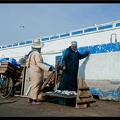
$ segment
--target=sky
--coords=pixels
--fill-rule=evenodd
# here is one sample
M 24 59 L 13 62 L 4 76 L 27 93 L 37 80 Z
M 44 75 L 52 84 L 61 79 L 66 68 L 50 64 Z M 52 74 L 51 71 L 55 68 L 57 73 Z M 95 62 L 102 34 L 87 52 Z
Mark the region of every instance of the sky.
M 43 37 L 46 36 L 54 35 L 59 33 L 63 33 L 83 28 L 92 26 L 96 24 L 103 24 L 109 22 L 120 20 L 120 14 L 119 16 L 120 7 L 120 3 L 69 3 L 20 3 L 0 3 L 0 45 L 12 44 L 13 43 L 29 40 L 37 38 L 41 36 Z

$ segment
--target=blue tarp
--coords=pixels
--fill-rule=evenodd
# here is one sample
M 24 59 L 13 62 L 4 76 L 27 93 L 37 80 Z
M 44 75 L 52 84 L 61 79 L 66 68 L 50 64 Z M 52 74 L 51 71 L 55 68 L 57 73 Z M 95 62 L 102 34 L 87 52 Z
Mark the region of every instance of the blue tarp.
M 5 62 L 9 62 L 17 67 L 20 67 L 20 63 L 17 62 L 16 59 L 12 58 L 1 58 L 0 61 L 0 63 Z

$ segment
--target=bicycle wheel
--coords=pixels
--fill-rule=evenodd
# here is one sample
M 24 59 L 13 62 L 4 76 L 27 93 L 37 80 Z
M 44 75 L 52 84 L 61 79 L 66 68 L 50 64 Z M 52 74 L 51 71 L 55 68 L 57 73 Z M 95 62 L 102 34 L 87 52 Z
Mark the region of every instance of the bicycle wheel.
M 13 80 L 9 77 L 2 75 L 1 74 L 0 81 L 0 86 L 1 84 L 0 89 L 0 95 L 2 98 L 6 98 L 10 96 L 12 92 L 13 88 Z

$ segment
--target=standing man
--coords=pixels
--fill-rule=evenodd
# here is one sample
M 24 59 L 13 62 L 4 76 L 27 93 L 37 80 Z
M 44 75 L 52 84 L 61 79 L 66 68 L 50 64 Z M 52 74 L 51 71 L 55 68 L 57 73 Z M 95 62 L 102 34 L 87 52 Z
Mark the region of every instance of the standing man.
M 79 64 L 79 60 L 84 58 L 88 56 L 90 51 L 89 50 L 88 48 L 85 53 L 81 54 L 77 51 L 77 43 L 76 41 L 72 41 L 71 44 L 72 45 L 68 47 L 70 48 L 67 48 L 63 57 L 62 62 L 63 71 L 62 74 L 60 81 L 60 84 L 58 90 L 65 90 L 76 91 L 77 93 L 77 77 Z
M 30 78 L 31 82 L 31 89 L 29 97 L 29 102 L 33 104 L 41 104 L 41 102 L 37 101 L 38 96 L 39 92 L 39 91 L 41 88 L 43 81 L 43 77 L 44 71 L 48 71 L 50 70 L 51 72 L 51 67 L 44 64 L 43 63 L 43 59 L 41 55 L 41 48 L 43 47 L 43 43 L 39 42 L 39 40 L 37 39 L 35 39 L 31 47 L 32 49 L 28 54 L 27 56 L 26 65 L 29 71 Z

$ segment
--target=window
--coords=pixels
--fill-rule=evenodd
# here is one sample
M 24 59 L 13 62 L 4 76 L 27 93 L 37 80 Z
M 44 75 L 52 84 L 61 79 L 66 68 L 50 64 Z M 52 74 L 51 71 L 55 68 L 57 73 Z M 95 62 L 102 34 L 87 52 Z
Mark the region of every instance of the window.
M 88 32 L 96 31 L 96 28 L 89 28 L 84 30 L 85 33 Z
M 49 40 L 49 36 L 48 38 L 42 38 L 42 42 L 43 41 Z
M 82 34 L 83 32 L 81 29 L 80 31 L 76 31 L 72 32 L 72 35 Z
M 7 45 L 7 47 L 12 47 L 12 45 Z
M 17 44 L 19 43 L 17 43 L 13 44 L 14 47 L 19 45 Z
M 6 48 L 6 46 L 2 46 L 2 48 Z
M 120 23 L 116 23 L 116 27 L 120 26 Z
M 19 45 L 24 45 L 26 43 L 24 42 L 20 42 Z
M 61 37 L 66 37 L 71 35 L 68 33 L 67 34 L 63 34 L 59 36 Z
M 98 30 L 100 30 L 112 28 L 112 25 L 105 25 L 107 26 L 102 26 L 98 27 Z
M 30 41 L 26 41 L 26 44 L 31 44 L 32 42 L 32 40 L 28 40 Z
M 58 36 L 54 36 L 50 37 L 50 39 L 56 39 L 60 37 Z

